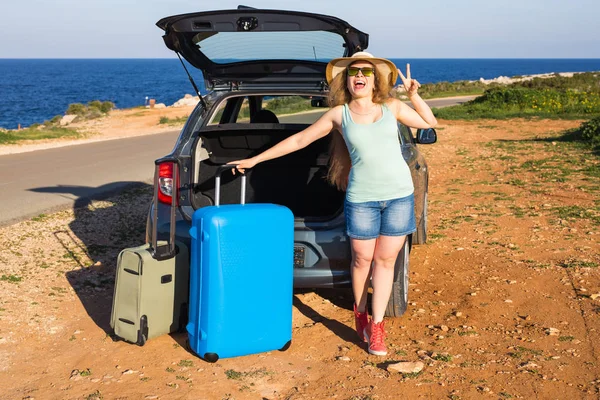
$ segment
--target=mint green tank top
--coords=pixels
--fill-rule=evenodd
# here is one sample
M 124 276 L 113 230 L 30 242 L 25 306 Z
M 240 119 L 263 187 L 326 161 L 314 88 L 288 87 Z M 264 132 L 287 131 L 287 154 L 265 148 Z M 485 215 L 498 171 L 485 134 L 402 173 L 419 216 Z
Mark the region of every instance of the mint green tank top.
M 405 197 L 413 193 L 414 187 L 409 167 L 403 157 L 396 118 L 386 105 L 382 105 L 382 117 L 373 123 L 363 124 L 354 123 L 347 103 L 343 106 L 342 127 L 342 133 L 350 154 L 351 166 L 346 196 L 347 201 L 355 203 L 374 201 L 382 201 Z

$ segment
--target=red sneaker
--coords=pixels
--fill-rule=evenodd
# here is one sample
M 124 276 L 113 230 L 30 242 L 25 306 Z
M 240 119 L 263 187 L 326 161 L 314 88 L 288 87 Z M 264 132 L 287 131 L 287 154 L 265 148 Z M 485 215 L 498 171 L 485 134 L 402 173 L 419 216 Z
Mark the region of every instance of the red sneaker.
M 364 335 L 364 330 L 367 326 L 368 324 L 368 315 L 367 311 L 363 312 L 358 312 L 357 309 L 356 304 L 354 304 L 354 305 L 355 324 L 357 333 L 361 341 L 365 342 L 366 340 L 365 336 Z
M 374 355 L 383 356 L 387 355 L 387 349 L 385 345 L 384 341 L 386 334 L 384 328 L 384 320 L 379 323 L 375 323 L 371 320 L 364 330 L 364 334 L 368 342 L 368 352 Z

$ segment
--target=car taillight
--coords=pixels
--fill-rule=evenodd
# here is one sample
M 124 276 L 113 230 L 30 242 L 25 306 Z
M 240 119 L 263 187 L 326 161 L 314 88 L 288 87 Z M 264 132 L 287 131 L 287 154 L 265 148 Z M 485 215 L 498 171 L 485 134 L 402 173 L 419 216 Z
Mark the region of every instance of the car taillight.
M 162 203 L 166 204 L 171 205 L 173 195 L 177 196 L 177 189 L 179 186 L 179 176 L 175 186 L 175 188 L 173 182 L 173 163 L 164 163 L 159 165 L 159 172 L 158 183 L 159 187 L 158 194 L 158 200 Z M 179 205 L 178 198 L 176 198 L 176 204 Z

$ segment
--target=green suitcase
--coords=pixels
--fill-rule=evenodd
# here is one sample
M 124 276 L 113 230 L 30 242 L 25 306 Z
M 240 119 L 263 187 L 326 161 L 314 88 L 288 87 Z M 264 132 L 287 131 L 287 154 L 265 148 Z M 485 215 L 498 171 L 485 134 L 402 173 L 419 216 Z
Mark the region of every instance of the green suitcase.
M 187 322 L 187 310 L 189 287 L 189 251 L 183 243 L 174 241 L 174 222 L 175 198 L 171 206 L 171 229 L 169 241 L 157 241 L 156 223 L 157 197 L 155 192 L 154 199 L 154 231 L 152 243 L 122 250 L 118 257 L 110 325 L 116 337 L 143 346 L 147 340 L 176 331 L 183 331 Z M 174 161 L 174 182 L 177 182 L 177 163 Z M 158 175 L 158 170 L 155 174 L 155 189 Z

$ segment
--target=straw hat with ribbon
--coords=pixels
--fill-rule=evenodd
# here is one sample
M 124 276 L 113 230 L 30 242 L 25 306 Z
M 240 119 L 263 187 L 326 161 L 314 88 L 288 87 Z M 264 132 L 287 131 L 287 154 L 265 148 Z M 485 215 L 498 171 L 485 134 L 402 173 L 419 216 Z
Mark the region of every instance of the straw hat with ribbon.
M 359 61 L 364 61 L 373 64 L 380 73 L 389 80 L 390 84 L 394 85 L 398 77 L 397 67 L 390 61 L 386 59 L 374 57 L 371 53 L 364 52 L 358 52 L 349 57 L 344 57 L 333 59 L 329 62 L 326 68 L 326 78 L 329 85 L 333 79 L 340 73 L 344 71 L 349 65 Z

